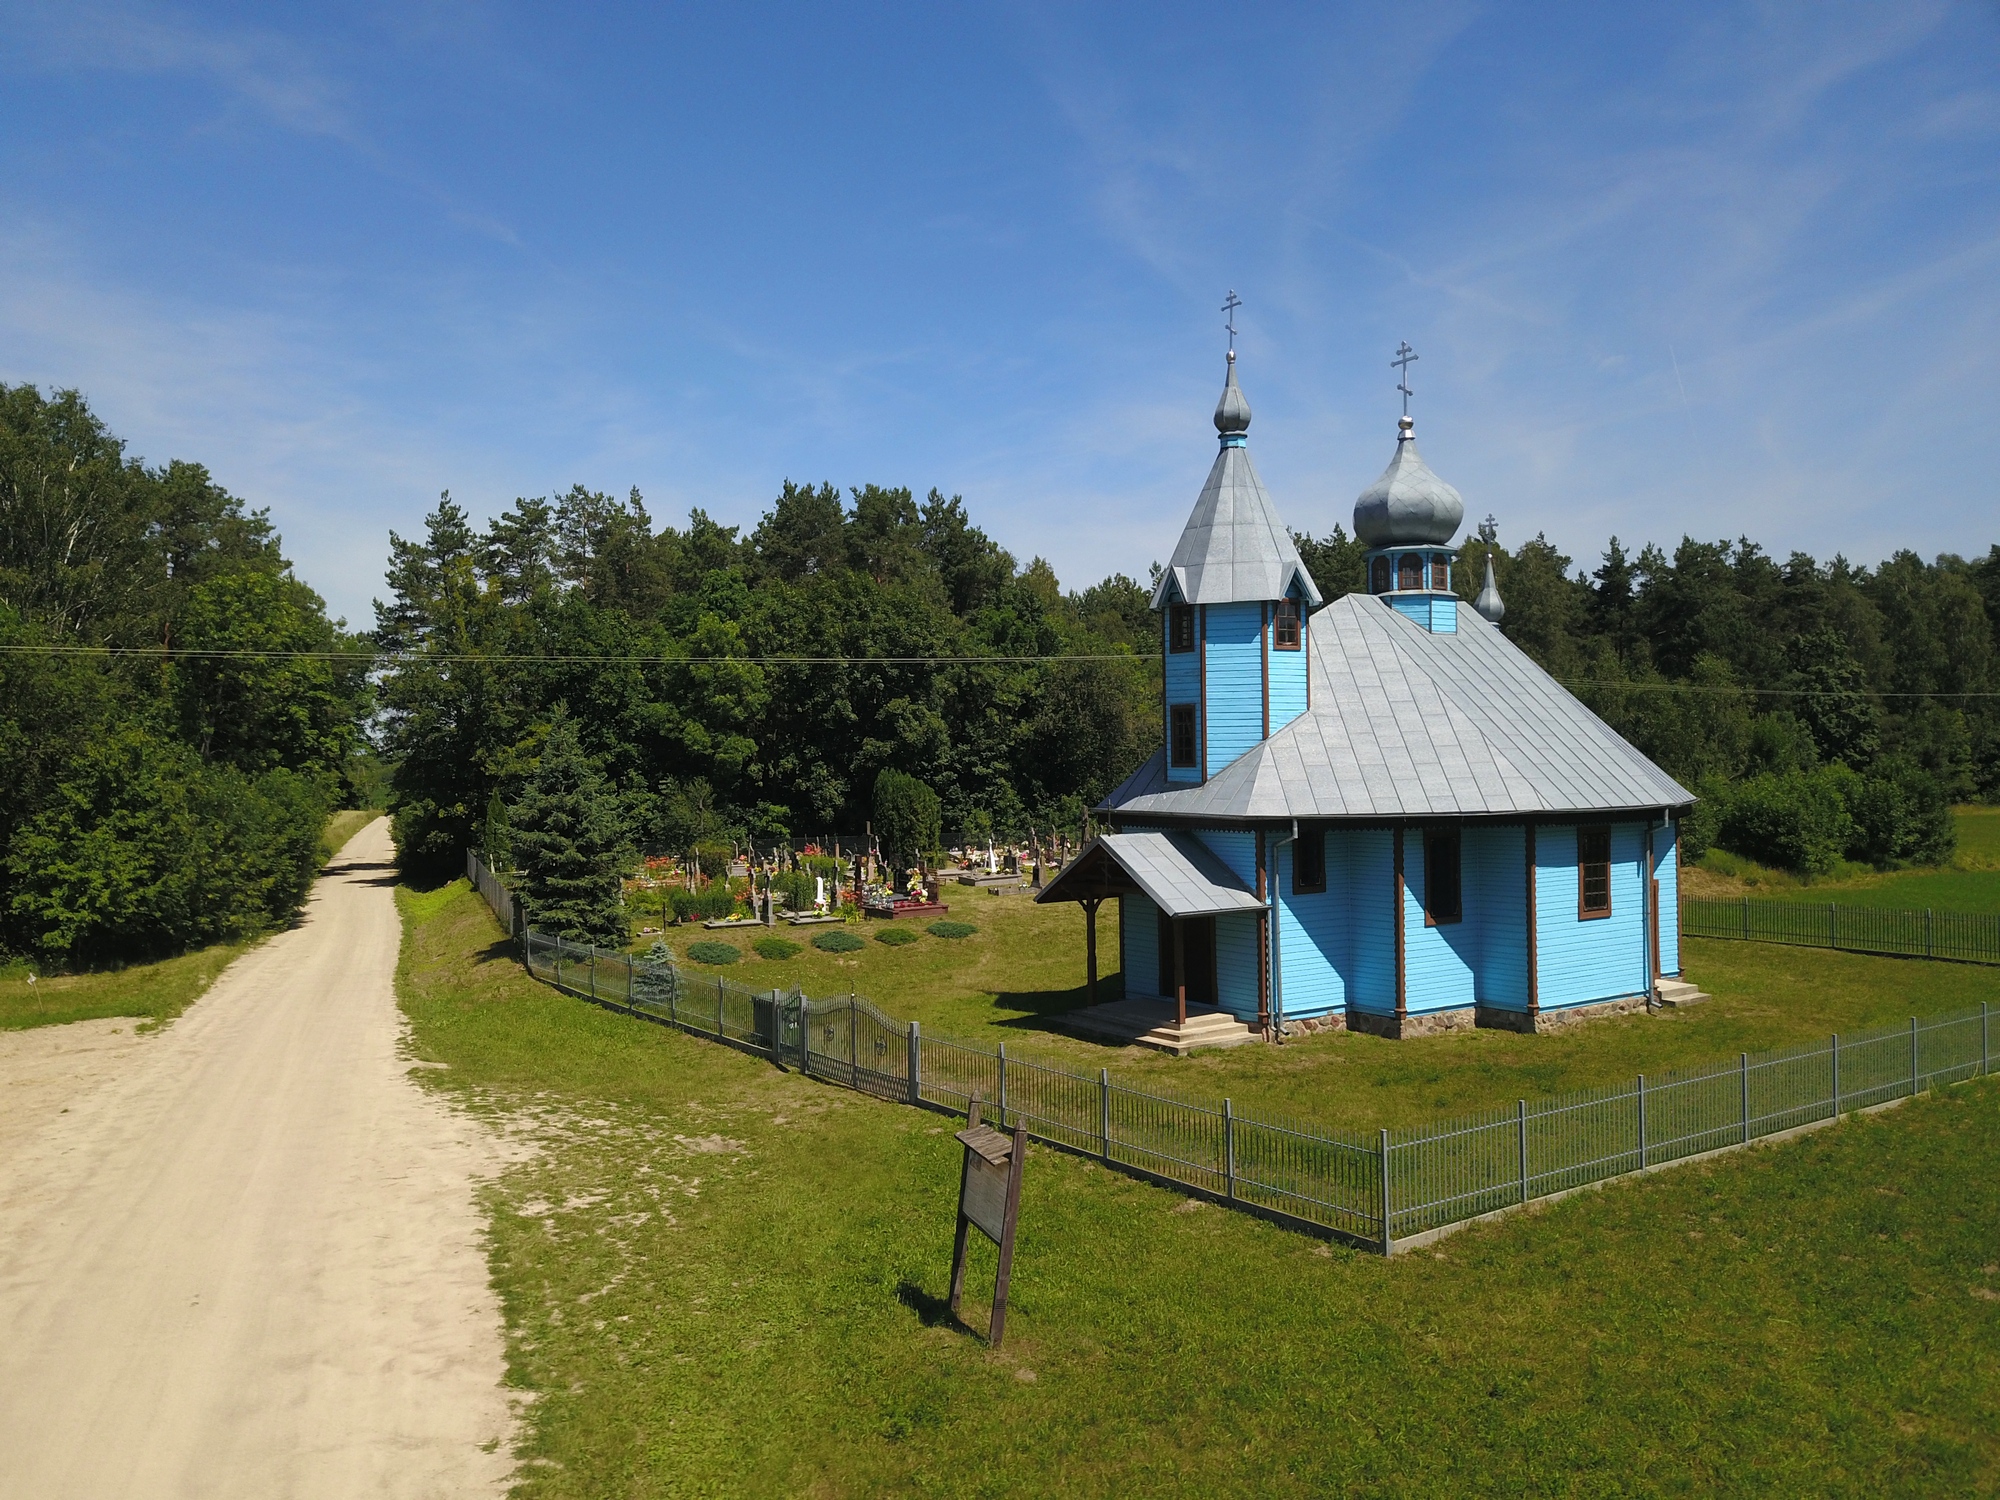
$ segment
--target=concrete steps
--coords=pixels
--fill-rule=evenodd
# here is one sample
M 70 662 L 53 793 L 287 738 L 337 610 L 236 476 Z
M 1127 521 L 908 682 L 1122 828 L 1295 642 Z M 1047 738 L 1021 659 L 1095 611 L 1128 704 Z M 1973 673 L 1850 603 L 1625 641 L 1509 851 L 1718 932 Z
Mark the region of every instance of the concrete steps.
M 1706 1002 L 1712 997 L 1687 981 L 1671 978 L 1662 978 L 1658 983 L 1660 1002 L 1663 1008 L 1679 1008 Z
M 1258 1034 L 1227 1012 L 1213 1007 L 1189 1007 L 1186 1026 L 1178 1025 L 1176 1008 L 1170 1001 L 1136 997 L 1069 1012 L 1051 1019 L 1067 1030 L 1096 1039 L 1127 1045 L 1143 1045 L 1182 1056 L 1197 1048 L 1238 1046 L 1260 1040 Z

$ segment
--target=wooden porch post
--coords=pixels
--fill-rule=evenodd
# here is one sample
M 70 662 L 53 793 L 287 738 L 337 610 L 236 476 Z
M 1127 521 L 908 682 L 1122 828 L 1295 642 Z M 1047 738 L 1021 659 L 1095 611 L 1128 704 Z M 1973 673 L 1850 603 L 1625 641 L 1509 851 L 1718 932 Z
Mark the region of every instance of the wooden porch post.
M 1097 1004 L 1097 980 L 1098 974 L 1097 951 L 1097 931 L 1096 924 L 1098 908 L 1102 898 L 1093 898 L 1082 902 L 1087 918 L 1087 1002 L 1092 1005 Z
M 1172 919 L 1174 933 L 1173 946 L 1174 976 L 1176 993 L 1178 1025 L 1184 1029 L 1187 1018 L 1187 1006 L 1183 920 L 1178 918 Z

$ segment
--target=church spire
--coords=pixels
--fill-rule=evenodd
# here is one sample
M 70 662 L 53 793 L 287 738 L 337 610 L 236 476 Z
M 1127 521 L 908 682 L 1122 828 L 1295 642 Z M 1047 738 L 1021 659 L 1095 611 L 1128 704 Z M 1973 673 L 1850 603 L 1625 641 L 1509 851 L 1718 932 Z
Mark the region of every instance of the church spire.
M 1228 352 L 1225 385 L 1215 411 L 1213 420 L 1223 447 L 1245 447 L 1247 431 L 1251 421 L 1251 410 L 1237 382 L 1235 361 L 1236 357 L 1233 349 Z

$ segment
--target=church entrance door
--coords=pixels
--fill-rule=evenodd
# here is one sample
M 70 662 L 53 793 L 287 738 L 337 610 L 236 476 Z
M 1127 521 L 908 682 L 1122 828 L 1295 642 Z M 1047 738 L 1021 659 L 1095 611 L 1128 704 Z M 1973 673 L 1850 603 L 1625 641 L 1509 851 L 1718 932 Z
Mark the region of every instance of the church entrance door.
M 1213 916 L 1172 919 L 1161 913 L 1159 920 L 1159 960 L 1158 993 L 1170 1000 L 1176 999 L 1175 944 L 1177 927 L 1181 948 L 1181 963 L 1185 981 L 1187 1003 L 1191 1006 L 1213 1006 L 1218 1003 L 1216 968 L 1215 920 Z

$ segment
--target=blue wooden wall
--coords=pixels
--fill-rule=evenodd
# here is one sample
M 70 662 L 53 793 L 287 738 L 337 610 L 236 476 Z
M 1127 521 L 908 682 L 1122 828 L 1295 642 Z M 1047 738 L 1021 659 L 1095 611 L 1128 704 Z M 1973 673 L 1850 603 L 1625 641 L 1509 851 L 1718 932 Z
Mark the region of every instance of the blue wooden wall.
M 1395 915 L 1392 836 L 1389 829 L 1329 829 L 1326 835 L 1326 867 L 1328 891 L 1345 910 L 1340 951 L 1336 958 L 1345 979 L 1349 1005 L 1391 1015 L 1395 1008 Z
M 1577 829 L 1573 826 L 1541 826 L 1536 831 L 1539 1003 L 1543 1010 L 1640 993 L 1648 987 L 1644 941 L 1643 825 L 1639 823 L 1612 824 L 1612 915 L 1583 921 L 1578 912 Z
M 1120 896 L 1121 965 L 1124 977 L 1124 993 L 1127 997 L 1154 996 L 1158 990 L 1158 908 L 1143 894 Z
M 1297 651 L 1270 650 L 1270 723 L 1273 734 L 1306 711 L 1308 695 L 1308 666 L 1311 641 L 1311 619 L 1303 618 L 1301 625 L 1301 649 Z
M 1254 1025 L 1258 1012 L 1258 921 L 1254 913 L 1232 913 L 1216 917 L 1216 959 L 1217 989 L 1220 1006 L 1242 1021 Z
M 1233 603 L 1205 607 L 1207 698 L 1206 702 L 1207 768 L 1212 776 L 1259 743 L 1263 736 L 1264 686 L 1261 636 L 1265 606 L 1257 603 Z
M 1676 977 L 1681 972 L 1678 920 L 1678 871 L 1677 828 L 1671 823 L 1653 831 L 1655 870 L 1660 887 L 1659 912 L 1661 958 L 1660 967 L 1663 974 Z
M 1169 782 L 1195 783 L 1200 780 L 1199 752 L 1194 767 L 1176 768 L 1171 763 L 1171 719 L 1168 711 L 1171 705 L 1185 703 L 1196 705 L 1197 736 L 1199 741 L 1201 655 L 1198 649 L 1178 654 L 1169 650 L 1164 653 L 1165 702 L 1162 709 L 1162 732 L 1169 759 L 1167 775 Z M 1163 632 L 1170 629 L 1170 610 L 1162 610 L 1161 618 Z
M 1405 924 L 1405 1003 L 1409 1014 L 1466 1007 L 1474 1004 L 1474 965 L 1477 955 L 1477 923 L 1473 919 L 1438 927 L 1426 927 L 1423 894 L 1426 888 L 1425 849 L 1421 828 L 1405 830 L 1403 919 Z
M 1275 870 L 1278 881 L 1283 1013 L 1289 1018 L 1317 1017 L 1347 1006 L 1349 990 L 1338 957 L 1351 949 L 1345 929 L 1351 914 L 1331 882 L 1325 892 L 1298 894 L 1293 889 L 1293 849 L 1289 844 L 1278 849 Z
M 1457 602 L 1456 598 L 1427 595 L 1389 596 L 1388 601 L 1391 607 L 1434 633 L 1457 633 Z
M 1463 895 L 1467 921 L 1476 925 L 1475 993 L 1478 1004 L 1525 1012 L 1528 1005 L 1527 971 L 1525 831 L 1520 825 L 1473 823 L 1462 828 Z

